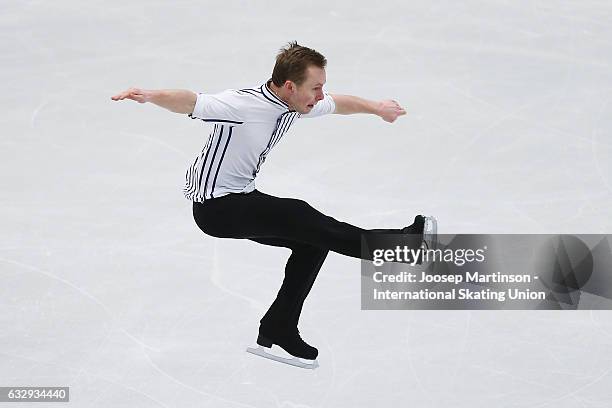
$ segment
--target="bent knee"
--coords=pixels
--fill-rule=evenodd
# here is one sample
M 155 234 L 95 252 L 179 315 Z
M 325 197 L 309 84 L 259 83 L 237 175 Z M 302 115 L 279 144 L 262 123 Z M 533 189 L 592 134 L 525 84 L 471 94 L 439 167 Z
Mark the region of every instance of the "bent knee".
M 312 258 L 316 258 L 325 259 L 330 250 L 307 244 L 300 244 L 291 248 L 294 253 Z

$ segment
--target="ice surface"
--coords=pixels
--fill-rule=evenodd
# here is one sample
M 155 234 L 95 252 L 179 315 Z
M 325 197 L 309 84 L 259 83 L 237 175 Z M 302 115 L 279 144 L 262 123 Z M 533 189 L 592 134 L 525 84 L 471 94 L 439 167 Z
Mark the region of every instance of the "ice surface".
M 323 52 L 328 60 L 326 91 L 380 99 L 397 99 L 409 113 L 391 125 L 373 116 L 330 116 L 298 122 L 269 156 L 259 176 L 258 188 L 271 194 L 301 198 L 331 216 L 367 228 L 388 228 L 408 225 L 416 212 L 436 215 L 440 233 L 610 233 L 612 229 L 612 3 L 600 1 L 378 1 L 370 4 L 346 1 L 254 2 L 230 0 L 221 2 L 167 1 L 13 1 L 0 4 L 0 70 L 2 77 L 0 152 L 0 311 L 0 385 L 70 385 L 72 407 L 530 407 L 609 407 L 612 403 L 612 314 L 608 312 L 516 312 L 360 311 L 359 261 L 330 254 L 304 307 L 300 328 L 303 338 L 320 349 L 318 370 L 309 371 L 254 358 L 243 350 L 256 339 L 258 322 L 280 286 L 287 250 L 207 237 L 196 226 L 181 191 L 187 166 L 202 147 L 211 127 L 153 106 L 111 101 L 109 96 L 128 87 L 181 88 L 211 92 L 260 84 L 270 76 L 276 50 L 292 39 Z

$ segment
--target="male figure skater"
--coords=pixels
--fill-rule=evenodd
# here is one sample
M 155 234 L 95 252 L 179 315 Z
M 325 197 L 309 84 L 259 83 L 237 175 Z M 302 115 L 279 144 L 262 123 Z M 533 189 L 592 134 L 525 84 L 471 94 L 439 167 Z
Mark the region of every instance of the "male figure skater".
M 261 320 L 257 342 L 260 347 L 250 351 L 265 357 L 306 368 L 316 368 L 318 350 L 302 340 L 298 330 L 298 323 L 303 304 L 329 251 L 361 259 L 361 237 L 373 234 L 405 234 L 412 246 L 432 248 L 435 244 L 437 226 L 435 218 L 417 215 L 412 225 L 401 229 L 365 230 L 324 215 L 302 200 L 275 197 L 258 191 L 255 187 L 255 179 L 269 152 L 287 132 L 296 119 L 314 117 L 332 113 L 341 114 L 369 113 L 377 115 L 387 122 L 393 122 L 406 111 L 395 100 L 371 101 L 354 96 L 329 94 L 322 91 L 326 81 L 326 58 L 316 51 L 293 42 L 280 50 L 270 80 L 257 87 L 225 91 L 215 94 L 196 93 L 186 90 L 147 90 L 131 88 L 112 97 L 115 101 L 129 99 L 142 103 L 149 102 L 178 113 L 213 124 L 213 129 L 202 151 L 187 170 L 184 191 L 185 197 L 193 202 L 193 216 L 199 228 L 208 235 L 224 238 L 249 239 L 265 245 L 285 247 L 293 250 L 286 265 L 284 280 L 275 300 Z M 295 358 L 284 359 L 274 355 L 270 347 L 278 345 Z M 363 259 L 371 259 L 371 254 L 365 254 Z

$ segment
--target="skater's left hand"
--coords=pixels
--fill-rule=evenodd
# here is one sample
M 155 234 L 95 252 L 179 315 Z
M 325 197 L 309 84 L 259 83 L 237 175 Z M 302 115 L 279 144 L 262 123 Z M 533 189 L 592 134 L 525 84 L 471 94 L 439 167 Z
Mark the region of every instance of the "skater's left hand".
M 399 116 L 407 114 L 406 112 L 399 104 L 399 103 L 394 100 L 385 100 L 380 102 L 379 101 L 378 111 L 378 115 L 384 120 L 391 123 L 395 121 Z

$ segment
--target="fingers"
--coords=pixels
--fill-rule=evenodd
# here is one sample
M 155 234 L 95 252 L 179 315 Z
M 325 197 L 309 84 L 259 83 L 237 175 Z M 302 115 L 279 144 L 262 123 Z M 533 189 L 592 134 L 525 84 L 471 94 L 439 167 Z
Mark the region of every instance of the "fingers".
M 403 115 L 407 113 L 406 112 L 404 109 L 397 101 L 393 100 L 389 100 L 389 106 L 397 111 L 399 115 Z
M 124 100 L 128 93 L 128 91 L 125 91 L 111 97 L 111 99 L 116 101 L 119 100 Z
M 396 102 L 392 107 L 391 105 L 391 110 L 393 113 L 394 114 L 398 116 L 405 115 L 407 111 L 398 104 Z
M 117 101 L 126 99 L 130 99 L 141 102 L 143 98 L 143 94 L 141 89 L 135 88 L 129 88 L 129 89 L 111 97 L 112 100 Z
M 129 97 L 131 93 L 129 91 L 125 91 L 111 97 L 111 99 L 116 101 L 121 100 L 123 100 Z
M 407 111 L 394 101 L 389 101 L 392 103 L 388 106 L 385 114 L 381 115 L 382 117 L 386 122 L 393 123 L 399 116 L 406 115 Z
M 406 113 L 405 109 L 396 101 L 395 100 L 391 100 L 391 101 L 394 105 L 395 109 L 396 108 L 398 117 L 399 116 L 407 114 Z

